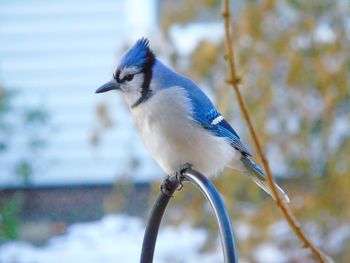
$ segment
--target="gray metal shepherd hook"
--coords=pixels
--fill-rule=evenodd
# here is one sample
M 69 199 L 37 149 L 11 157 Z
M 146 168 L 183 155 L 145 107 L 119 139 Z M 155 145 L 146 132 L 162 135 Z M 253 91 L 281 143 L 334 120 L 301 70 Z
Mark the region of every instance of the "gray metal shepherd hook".
M 237 258 L 233 233 L 229 217 L 225 208 L 223 201 L 215 187 L 210 180 L 192 168 L 188 168 L 183 171 L 180 179 L 175 175 L 168 177 L 170 178 L 165 179 L 162 185 L 165 186 L 168 192 L 161 191 L 158 196 L 155 204 L 152 210 L 145 232 L 142 249 L 140 263 L 152 263 L 153 259 L 156 241 L 161 220 L 167 205 L 170 199 L 182 181 L 187 181 L 195 185 L 199 189 L 209 202 L 215 214 L 219 227 L 224 257 L 226 263 L 237 263 Z

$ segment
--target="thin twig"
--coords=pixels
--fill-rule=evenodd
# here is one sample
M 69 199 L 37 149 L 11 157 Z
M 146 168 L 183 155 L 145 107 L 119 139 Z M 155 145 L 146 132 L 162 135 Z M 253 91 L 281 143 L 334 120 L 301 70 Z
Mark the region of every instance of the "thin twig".
M 286 220 L 294 232 L 299 238 L 303 243 L 305 247 L 310 249 L 314 257 L 320 262 L 325 263 L 327 258 L 312 242 L 306 235 L 301 228 L 299 223 L 291 211 L 287 206 L 281 199 L 279 195 L 270 169 L 269 164 L 263 152 L 261 145 L 254 128 L 251 119 L 244 101 L 238 87 L 240 79 L 237 75 L 234 61 L 233 43 L 231 38 L 230 29 L 230 13 L 229 0 L 224 0 L 224 7 L 222 15 L 224 17 L 225 25 L 225 39 L 226 53 L 225 58 L 228 64 L 229 72 L 229 78 L 227 81 L 233 88 L 237 97 L 238 102 L 244 118 L 248 126 L 249 131 L 252 138 L 258 154 L 260 158 L 267 176 L 267 180 L 270 187 L 273 195 L 278 207 L 281 211 Z

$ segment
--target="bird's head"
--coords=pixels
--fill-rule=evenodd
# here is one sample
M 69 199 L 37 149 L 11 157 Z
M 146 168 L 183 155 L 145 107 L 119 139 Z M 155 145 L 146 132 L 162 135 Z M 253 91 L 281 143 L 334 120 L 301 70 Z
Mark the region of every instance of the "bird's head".
M 151 92 L 150 88 L 150 84 L 152 77 L 152 68 L 155 61 L 155 56 L 149 47 L 149 41 L 145 38 L 141 38 L 128 50 L 123 55 L 113 75 L 113 79 L 96 90 L 96 93 L 106 92 L 112 90 L 121 90 L 123 93 L 126 100 L 130 107 L 135 107 L 142 103 L 149 97 Z

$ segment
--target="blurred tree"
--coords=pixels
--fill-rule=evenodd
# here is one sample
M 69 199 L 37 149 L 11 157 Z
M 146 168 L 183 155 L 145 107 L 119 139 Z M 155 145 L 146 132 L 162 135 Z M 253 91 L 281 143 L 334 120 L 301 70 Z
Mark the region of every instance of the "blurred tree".
M 350 218 L 350 211 L 348 207 L 350 178 L 348 157 L 350 153 L 350 91 L 348 87 L 350 79 L 350 32 L 349 23 L 350 5 L 344 1 L 330 1 L 265 0 L 261 1 L 246 1 L 242 9 L 234 10 L 234 39 L 236 46 L 238 69 L 242 71 L 243 84 L 241 88 L 258 131 L 267 152 L 274 173 L 285 179 L 283 183 L 292 198 L 292 204 L 302 221 L 313 220 L 318 223 L 320 235 L 326 240 L 334 229 L 348 222 Z M 200 41 L 192 55 L 186 58 L 180 57 L 175 50 L 172 56 L 175 67 L 181 58 L 189 61 L 180 65 L 188 65 L 184 73 L 192 77 L 203 87 L 210 87 L 214 92 L 218 106 L 225 116 L 232 118 L 234 126 L 242 136 L 244 141 L 248 141 L 233 94 L 224 82 L 226 69 L 223 59 L 223 44 L 214 44 L 208 41 Z M 189 24 L 195 22 L 209 22 L 221 19 L 219 13 L 221 6 L 220 1 L 188 1 L 181 6 L 177 1 L 168 0 L 161 3 L 161 26 L 167 37 L 174 24 Z M 228 206 L 232 207 L 238 200 L 252 199 L 260 203 L 255 218 L 244 219 L 253 225 L 259 224 L 263 230 L 277 217 L 272 203 L 261 203 L 261 193 L 255 185 L 240 177 L 231 175 L 229 170 L 216 183 L 226 197 Z M 194 218 L 197 224 L 208 226 L 209 218 L 198 213 L 198 207 L 202 202 L 201 198 L 185 188 L 181 194 L 177 195 L 176 202 L 181 205 L 185 199 L 187 204 L 179 214 L 190 213 L 189 218 Z M 325 250 L 338 260 L 344 260 L 347 253 L 335 253 Z M 255 239 L 252 243 L 266 239 L 266 233 Z M 243 217 L 234 209 L 232 218 Z M 342 252 L 350 245 L 345 243 Z
M 14 239 L 18 238 L 18 234 L 20 226 L 19 215 L 22 203 L 22 199 L 21 196 L 17 195 L 15 197 L 4 200 L 0 200 L 0 243 L 1 243 L 8 240 L 9 239 Z
M 22 141 L 18 138 L 24 138 L 24 147 L 19 147 L 23 150 L 16 149 L 16 159 L 13 163 L 13 166 L 9 170 L 7 166 L 6 172 L 10 172 L 17 177 L 17 181 L 19 185 L 29 185 L 32 177 L 35 171 L 35 167 L 32 162 L 37 158 L 38 151 L 45 146 L 45 136 L 39 130 L 48 123 L 48 115 L 44 109 L 38 108 L 26 108 L 21 106 L 15 105 L 14 100 L 19 93 L 0 87 L 0 156 L 4 165 L 4 160 L 8 160 L 7 152 L 14 150 L 15 145 Z M 0 200 L 0 242 L 12 239 L 17 238 L 20 225 L 18 215 L 21 209 L 22 197 L 16 194 Z M 5 173 L 5 168 L 3 167 L 0 169 Z

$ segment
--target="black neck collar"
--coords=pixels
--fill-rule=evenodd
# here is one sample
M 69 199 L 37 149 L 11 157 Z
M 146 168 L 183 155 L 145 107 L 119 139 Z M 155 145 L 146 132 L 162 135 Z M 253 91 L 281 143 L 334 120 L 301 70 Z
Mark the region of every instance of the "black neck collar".
M 137 101 L 133 104 L 132 103 L 131 108 L 134 108 L 146 101 L 152 95 L 152 91 L 150 88 L 150 84 L 152 77 L 152 68 L 155 62 L 155 58 L 154 54 L 150 51 L 148 58 L 145 64 L 144 64 L 142 72 L 144 73 L 144 78 L 141 89 L 141 95 Z
M 135 108 L 136 107 L 147 100 L 148 100 L 149 97 L 151 97 L 152 93 L 150 89 L 145 95 L 141 95 L 141 96 L 135 103 L 131 105 L 131 108 Z

